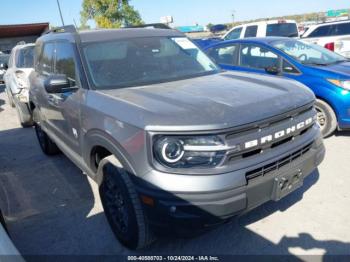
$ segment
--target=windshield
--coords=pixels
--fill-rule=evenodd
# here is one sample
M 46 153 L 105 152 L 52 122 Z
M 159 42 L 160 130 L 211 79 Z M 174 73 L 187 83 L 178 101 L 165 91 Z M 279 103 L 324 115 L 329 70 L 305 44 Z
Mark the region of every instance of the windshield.
M 279 40 L 281 41 L 276 41 L 271 44 L 300 62 L 304 64 L 317 65 L 327 65 L 346 61 L 348 60 L 344 57 L 328 50 L 322 47 L 317 45 L 295 40 Z
M 169 38 L 165 37 L 148 37 L 144 38 L 121 39 L 108 42 L 97 42 L 85 44 L 83 48 L 92 81 L 96 88 L 105 89 L 126 87 L 151 84 L 189 78 L 219 72 L 218 68 L 211 60 L 188 39 L 184 37 Z
M 296 23 L 277 23 L 275 24 L 268 24 L 267 27 L 266 36 L 272 36 L 291 37 L 298 37 L 298 29 Z
M 19 68 L 33 68 L 34 66 L 34 46 L 28 46 L 30 47 L 21 48 L 17 54 L 16 59 L 16 67 Z

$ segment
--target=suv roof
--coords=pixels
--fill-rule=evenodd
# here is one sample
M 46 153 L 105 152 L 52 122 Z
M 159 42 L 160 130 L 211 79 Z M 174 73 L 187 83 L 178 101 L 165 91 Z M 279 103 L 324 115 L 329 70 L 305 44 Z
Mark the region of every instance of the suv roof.
M 45 33 L 41 38 L 51 38 L 52 35 L 56 37 L 60 35 L 64 38 L 64 35 L 69 35 L 78 34 L 81 42 L 109 41 L 109 40 L 129 38 L 144 37 L 170 36 L 171 37 L 186 36 L 177 30 L 169 28 L 165 25 L 159 24 L 146 24 L 146 25 L 117 29 L 99 29 L 89 30 L 77 31 L 74 26 L 67 26 L 53 29 Z M 154 28 L 148 28 L 152 26 Z
M 103 29 L 84 31 L 79 32 L 80 37 L 82 42 L 102 41 L 106 41 L 116 39 L 130 38 L 141 37 L 146 37 L 169 36 L 184 36 L 184 34 L 176 30 L 170 29 L 157 29 L 135 28 L 126 28 L 124 29 Z

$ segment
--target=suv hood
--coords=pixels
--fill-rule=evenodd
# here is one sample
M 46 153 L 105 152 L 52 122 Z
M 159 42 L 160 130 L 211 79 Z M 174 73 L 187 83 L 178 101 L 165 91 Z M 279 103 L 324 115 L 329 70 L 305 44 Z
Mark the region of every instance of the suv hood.
M 314 95 L 308 88 L 293 80 L 289 80 L 279 77 L 274 77 L 257 74 L 234 72 L 224 72 L 218 74 L 184 80 L 145 86 L 111 90 L 93 91 L 95 100 L 91 104 L 100 105 L 98 110 L 103 110 L 105 114 L 124 122 L 147 130 L 187 131 L 210 130 L 241 126 L 282 114 L 310 103 L 314 100 Z M 88 94 L 88 104 L 90 99 Z

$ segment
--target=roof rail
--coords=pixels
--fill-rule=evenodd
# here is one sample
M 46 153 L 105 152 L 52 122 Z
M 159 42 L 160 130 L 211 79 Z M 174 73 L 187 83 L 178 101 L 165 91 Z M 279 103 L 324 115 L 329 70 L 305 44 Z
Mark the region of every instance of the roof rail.
M 123 28 L 144 28 L 153 27 L 155 29 L 172 29 L 172 28 L 165 24 L 161 23 L 153 23 L 149 24 L 145 24 L 133 26 L 127 26 Z
M 68 25 L 66 26 L 58 27 L 48 30 L 42 34 L 57 33 L 67 33 L 65 32 L 72 33 L 77 33 L 77 30 L 75 26 L 73 25 Z

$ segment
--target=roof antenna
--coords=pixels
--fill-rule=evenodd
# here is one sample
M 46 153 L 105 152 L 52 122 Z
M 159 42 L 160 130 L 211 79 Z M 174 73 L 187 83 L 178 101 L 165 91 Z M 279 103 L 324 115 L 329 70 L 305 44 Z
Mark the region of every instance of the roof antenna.
M 75 19 L 73 17 L 73 21 L 76 29 L 78 29 L 78 27 Z
M 57 0 L 57 3 L 60 15 L 61 19 L 62 25 L 65 26 L 62 13 L 60 5 L 59 0 Z

